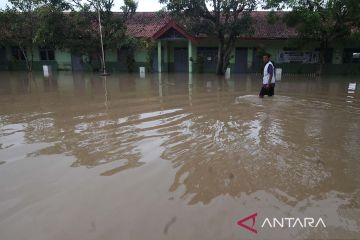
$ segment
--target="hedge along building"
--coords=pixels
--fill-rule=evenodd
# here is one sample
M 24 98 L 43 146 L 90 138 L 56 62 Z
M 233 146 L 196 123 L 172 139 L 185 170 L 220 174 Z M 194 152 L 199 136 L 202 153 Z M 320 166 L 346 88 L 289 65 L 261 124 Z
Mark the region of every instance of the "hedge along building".
M 127 22 L 128 34 L 133 37 L 148 40 L 156 44 L 152 52 L 144 48 L 136 49 L 132 57 L 134 61 L 132 70 L 137 72 L 139 67 L 146 67 L 147 71 L 158 72 L 215 72 L 218 52 L 218 43 L 216 38 L 204 36 L 195 36 L 186 31 L 179 23 L 166 16 L 155 13 L 137 13 Z M 297 49 L 292 41 L 296 36 L 296 32 L 280 21 L 270 25 L 267 18 L 268 12 L 256 11 L 252 13 L 254 33 L 238 39 L 232 53 L 229 67 L 233 73 L 252 73 L 261 71 L 261 56 L 264 51 L 269 52 L 277 67 L 281 67 L 285 73 L 312 73 L 317 71 L 319 60 L 319 52 L 314 41 L 313 47 L 302 50 Z M 34 69 L 40 70 L 43 65 L 51 65 L 54 70 L 91 71 L 99 69 L 99 63 L 91 60 L 89 56 L 83 56 L 63 50 L 53 49 L 39 49 L 35 51 L 34 62 Z M 324 73 L 360 73 L 360 43 L 344 43 L 332 46 L 326 51 Z M 0 49 L 0 68 L 12 70 L 25 69 L 25 63 L 21 51 L 15 47 L 10 46 Z M 121 48 L 116 51 L 106 50 L 106 62 L 108 71 L 117 72 L 125 72 L 129 70 L 128 48 Z

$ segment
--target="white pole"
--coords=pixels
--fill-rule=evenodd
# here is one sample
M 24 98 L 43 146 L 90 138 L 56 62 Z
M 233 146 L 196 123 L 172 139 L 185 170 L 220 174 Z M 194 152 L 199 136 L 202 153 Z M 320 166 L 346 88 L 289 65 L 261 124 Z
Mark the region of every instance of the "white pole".
M 98 0 L 98 15 L 99 27 L 100 35 L 101 43 L 102 55 L 103 71 L 104 76 L 106 73 L 106 67 L 105 63 L 104 48 L 103 44 L 102 29 L 101 23 L 100 10 L 100 4 Z

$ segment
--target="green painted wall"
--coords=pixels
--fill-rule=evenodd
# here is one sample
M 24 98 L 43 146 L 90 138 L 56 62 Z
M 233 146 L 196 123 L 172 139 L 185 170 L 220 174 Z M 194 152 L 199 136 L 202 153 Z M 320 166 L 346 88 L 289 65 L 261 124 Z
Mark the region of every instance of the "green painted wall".
M 104 61 L 111 62 L 116 62 L 118 61 L 117 56 L 117 51 L 115 50 L 106 50 L 105 52 L 106 60 Z
M 192 46 L 192 50 L 190 56 L 192 60 L 188 59 L 190 60 L 189 63 L 190 64 L 191 64 L 192 73 L 196 72 L 195 65 L 194 61 L 197 59 L 197 45 L 194 45 L 196 44 L 190 42 L 191 46 Z
M 248 58 L 247 56 L 248 69 L 251 69 L 252 68 L 253 56 L 253 48 L 248 48 Z
M 144 49 L 142 50 L 137 50 L 135 51 L 135 55 L 134 57 L 136 62 L 146 62 L 148 57 L 147 51 Z
M 284 73 L 306 73 L 315 72 L 317 68 L 317 64 L 277 64 L 279 52 L 286 48 L 291 48 L 293 42 L 285 40 L 238 40 L 232 52 L 233 57 L 230 61 L 230 66 L 233 70 L 236 64 L 235 59 L 235 49 L 238 47 L 244 47 L 248 48 L 248 54 L 247 61 L 249 72 L 253 71 L 252 65 L 253 59 L 253 51 L 260 48 L 272 54 L 272 59 L 278 67 L 282 67 Z M 359 43 L 354 42 L 350 43 L 338 43 L 337 47 L 333 47 L 333 64 L 329 64 L 324 67 L 324 72 L 335 74 L 337 73 L 344 74 L 358 73 L 360 64 L 342 64 L 343 58 L 343 48 L 350 47 L 354 48 L 359 47 Z M 55 50 L 55 57 L 56 61 L 40 61 L 39 52 L 39 48 L 34 48 L 34 62 L 33 69 L 41 71 L 43 65 L 51 65 L 54 70 L 71 70 L 71 52 L 60 50 Z M 174 69 L 174 48 L 188 48 L 188 40 L 167 41 L 163 40 L 162 43 L 163 49 L 162 70 L 166 72 Z M 117 51 L 109 51 L 106 52 L 106 60 L 108 70 L 114 72 L 128 72 L 128 65 L 124 66 L 119 63 L 117 59 Z M 202 39 L 198 45 L 192 44 L 192 55 L 195 62 L 192 64 L 193 68 L 193 72 L 197 72 L 196 58 L 197 60 L 197 49 L 200 47 L 218 47 L 216 39 Z M 137 73 L 140 66 L 148 67 L 147 60 L 148 60 L 147 51 L 143 49 L 135 51 L 133 71 Z M 25 70 L 26 66 L 24 61 L 15 61 L 11 55 L 11 48 L 6 46 L 6 54 L 8 61 L 8 66 L 1 69 L 18 70 Z M 100 68 L 89 64 L 84 64 L 86 71 L 92 71 Z M 303 50 L 315 50 L 315 42 L 312 47 Z M 30 48 L 26 52 L 30 55 Z M 337 66 L 334 68 L 334 63 Z
M 72 70 L 71 61 L 71 56 L 70 52 L 66 51 L 56 50 L 55 53 L 55 58 L 58 64 L 58 70 Z
M 192 53 L 193 59 L 197 59 L 197 53 L 198 45 L 193 44 L 192 47 Z
M 162 60 L 164 63 L 168 63 L 169 61 L 169 46 L 168 42 L 162 42 L 163 52 L 164 50 L 163 55 L 164 59 Z
M 343 59 L 343 49 L 339 48 L 335 48 L 333 51 L 333 58 L 332 60 L 333 64 L 341 64 Z
M 40 55 L 39 48 L 36 48 L 36 46 L 33 50 L 34 57 L 34 61 L 40 61 Z M 28 48 L 28 54 L 30 54 L 30 50 Z
M 234 48 L 231 53 L 232 57 L 230 60 L 230 64 L 235 64 L 235 55 L 236 49 Z

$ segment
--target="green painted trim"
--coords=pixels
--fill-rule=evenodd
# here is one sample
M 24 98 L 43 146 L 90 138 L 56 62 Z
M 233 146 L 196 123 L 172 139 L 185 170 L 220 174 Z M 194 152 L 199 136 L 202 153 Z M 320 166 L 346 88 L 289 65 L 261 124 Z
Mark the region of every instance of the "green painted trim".
M 117 50 L 109 50 L 109 49 L 105 51 L 106 61 L 107 62 L 117 62 L 118 60 Z
M 229 62 L 231 63 L 229 64 L 235 64 L 236 52 L 236 48 L 233 48 L 231 52 L 231 57 Z
M 165 42 L 164 45 L 164 63 L 168 63 L 169 62 L 168 57 L 168 42 Z
M 188 41 L 188 61 L 189 73 L 192 73 L 193 72 L 193 68 L 192 63 L 193 63 L 192 59 L 193 61 L 193 57 L 192 42 L 190 41 Z
M 134 54 L 134 58 L 136 62 L 146 62 L 147 60 L 148 54 L 146 50 L 147 49 L 140 49 L 136 50 Z
M 161 41 L 158 41 L 158 72 L 161 73 L 162 71 L 162 60 L 161 47 L 162 43 L 161 45 Z
M 333 54 L 332 63 L 335 64 L 341 64 L 343 60 L 343 49 L 342 49 L 337 48 L 333 49 Z

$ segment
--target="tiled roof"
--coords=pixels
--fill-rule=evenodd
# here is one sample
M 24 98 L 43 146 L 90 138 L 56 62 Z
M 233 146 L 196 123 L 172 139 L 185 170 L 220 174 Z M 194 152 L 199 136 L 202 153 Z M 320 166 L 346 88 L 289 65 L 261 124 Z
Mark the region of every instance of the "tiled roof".
M 270 12 L 260 11 L 255 11 L 253 12 L 252 13 L 252 18 L 254 23 L 254 27 L 253 25 L 255 31 L 253 35 L 249 36 L 249 38 L 262 39 L 284 39 L 294 37 L 296 36 L 296 31 L 292 28 L 287 27 L 285 23 L 284 23 L 280 20 L 273 24 L 269 24 L 267 17 L 269 13 Z M 278 12 L 277 15 L 279 16 L 283 16 L 285 12 Z
M 172 19 L 168 16 L 163 16 L 157 13 L 153 12 L 138 12 L 127 22 L 128 32 L 131 36 L 145 38 L 151 38 L 168 23 Z M 269 24 L 267 18 L 268 12 L 262 11 L 253 11 L 252 14 L 254 25 L 253 27 L 255 31 L 254 34 L 248 36 L 244 36 L 244 38 L 257 39 L 284 39 L 293 37 L 297 34 L 293 29 L 286 26 L 287 25 L 280 20 L 273 24 Z M 280 12 L 276 14 L 282 15 L 285 13 Z
M 128 32 L 131 36 L 138 37 L 147 38 L 151 38 L 171 20 L 170 18 L 165 16 L 161 16 L 157 13 L 151 12 L 138 12 L 134 14 L 134 15 L 127 23 Z

